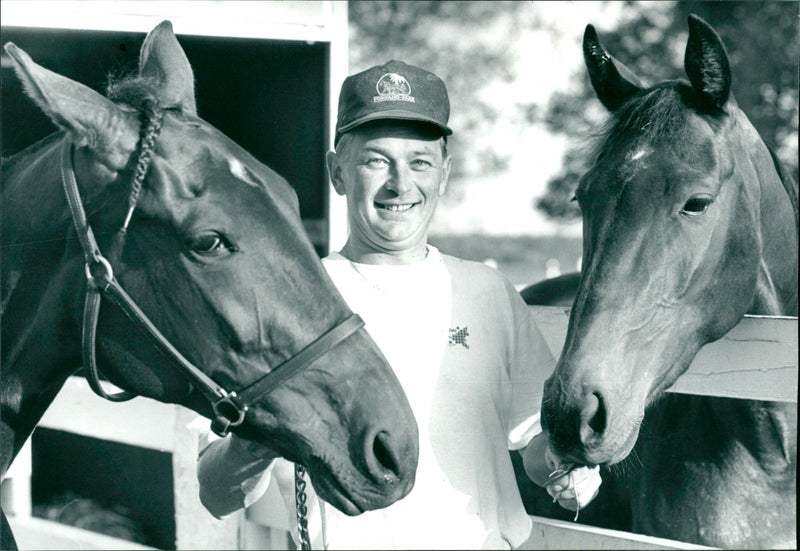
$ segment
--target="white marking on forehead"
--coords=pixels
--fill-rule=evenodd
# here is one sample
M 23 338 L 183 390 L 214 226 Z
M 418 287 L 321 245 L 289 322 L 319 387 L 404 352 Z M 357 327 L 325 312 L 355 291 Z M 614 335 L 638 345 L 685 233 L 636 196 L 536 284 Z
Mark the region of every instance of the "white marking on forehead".
M 249 171 L 242 162 L 235 158 L 229 158 L 228 161 L 230 173 L 235 177 L 254 187 L 258 187 L 258 185 L 252 178 Z
M 646 147 L 642 147 L 635 151 L 630 154 L 630 161 L 634 161 L 652 153 L 652 150 Z

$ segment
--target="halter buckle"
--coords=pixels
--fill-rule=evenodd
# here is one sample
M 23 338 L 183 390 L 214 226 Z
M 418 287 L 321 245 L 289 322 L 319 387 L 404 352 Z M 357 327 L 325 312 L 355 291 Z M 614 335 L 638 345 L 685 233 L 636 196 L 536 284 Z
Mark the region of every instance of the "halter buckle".
M 225 437 L 230 431 L 230 429 L 239 425 L 243 422 L 248 408 L 246 405 L 240 406 L 234 401 L 237 397 L 236 392 L 231 392 L 212 404 L 212 406 L 215 416 L 211 424 L 211 430 L 220 437 Z

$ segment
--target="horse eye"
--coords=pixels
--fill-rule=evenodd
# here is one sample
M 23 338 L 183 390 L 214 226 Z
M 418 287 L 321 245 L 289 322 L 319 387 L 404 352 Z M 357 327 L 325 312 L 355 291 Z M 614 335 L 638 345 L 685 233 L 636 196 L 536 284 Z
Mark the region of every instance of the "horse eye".
M 713 198 L 709 195 L 698 195 L 689 199 L 685 204 L 681 210 L 681 213 L 695 216 L 704 214 L 713 201 Z
M 237 250 L 235 246 L 230 243 L 225 237 L 217 233 L 207 233 L 195 237 L 189 244 L 190 250 L 197 254 L 204 256 L 217 256 Z

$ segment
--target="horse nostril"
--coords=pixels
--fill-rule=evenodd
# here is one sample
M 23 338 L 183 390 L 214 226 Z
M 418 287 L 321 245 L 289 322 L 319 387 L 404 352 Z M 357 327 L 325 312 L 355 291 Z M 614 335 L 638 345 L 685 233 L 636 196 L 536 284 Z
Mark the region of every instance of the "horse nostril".
M 377 460 L 376 470 L 375 474 L 378 481 L 390 482 L 397 479 L 400 475 L 400 469 L 399 461 L 393 448 L 390 435 L 385 431 L 379 431 L 375 436 L 372 447 L 375 459 Z
M 582 410 L 580 416 L 580 429 L 581 439 L 585 445 L 591 440 L 602 436 L 607 426 L 607 412 L 604 400 L 599 392 L 595 391 L 586 397 L 586 404 Z

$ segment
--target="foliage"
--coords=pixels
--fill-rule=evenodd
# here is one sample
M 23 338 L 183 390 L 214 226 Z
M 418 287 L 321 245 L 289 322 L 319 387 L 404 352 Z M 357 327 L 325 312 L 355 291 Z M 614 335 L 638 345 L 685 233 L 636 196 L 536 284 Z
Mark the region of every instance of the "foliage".
M 480 88 L 488 82 L 506 82 L 512 77 L 508 53 L 502 42 L 496 40 L 496 33 L 521 32 L 518 20 L 512 15 L 529 6 L 523 2 L 422 1 L 354 1 L 349 3 L 351 74 L 392 59 L 399 59 L 432 71 L 442 78 L 447 85 L 452 105 L 469 106 L 469 110 L 455 108 L 451 114 L 451 125 L 459 130 L 450 140 L 453 148 L 461 151 L 462 162 L 454 164 L 451 182 L 466 172 L 490 173 L 503 169 L 507 161 L 501 152 L 488 148 L 482 148 L 467 141 L 498 122 L 500 115 L 497 104 L 480 96 Z

